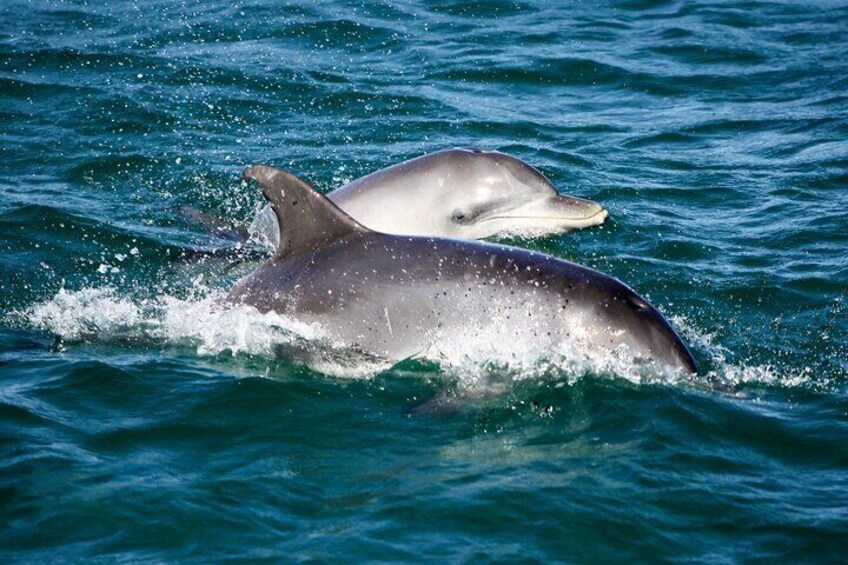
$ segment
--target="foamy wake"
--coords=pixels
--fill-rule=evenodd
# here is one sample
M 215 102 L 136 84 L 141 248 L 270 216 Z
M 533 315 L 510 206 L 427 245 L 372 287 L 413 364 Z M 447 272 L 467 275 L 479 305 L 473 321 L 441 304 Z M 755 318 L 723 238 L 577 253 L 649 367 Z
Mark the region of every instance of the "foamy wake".
M 272 312 L 263 314 L 249 306 L 223 306 L 223 292 L 205 289 L 196 297 L 184 299 L 166 295 L 151 299 L 132 299 L 110 288 L 87 288 L 77 291 L 60 290 L 53 298 L 34 305 L 21 314 L 30 325 L 51 332 L 66 341 L 114 342 L 123 340 L 148 341 L 155 344 L 193 346 L 200 356 L 243 355 L 291 358 L 319 371 L 333 376 L 363 378 L 389 369 L 393 364 L 328 339 L 324 331 L 315 324 L 305 324 Z M 728 362 L 729 352 L 715 341 L 715 336 L 698 329 L 685 318 L 673 318 L 674 324 L 696 350 L 708 354 L 714 369 L 707 374 L 695 377 L 652 366 L 635 365 L 624 350 L 597 360 L 582 354 L 574 345 L 563 344 L 554 349 L 502 339 L 490 332 L 479 332 L 471 328 L 460 331 L 460 335 L 445 336 L 419 355 L 422 359 L 437 363 L 444 372 L 469 391 L 502 387 L 515 381 L 527 379 L 552 379 L 570 384 L 589 374 L 614 376 L 638 384 L 654 383 L 681 384 L 711 388 L 733 387 L 745 383 L 791 386 L 803 386 L 812 379 L 809 370 L 791 375 L 770 366 L 753 366 Z
M 54 333 L 63 340 L 107 342 L 134 339 L 166 344 L 194 346 L 200 356 L 215 356 L 220 354 L 265 356 L 271 357 L 287 351 L 300 356 L 319 371 L 346 376 L 374 373 L 373 359 L 358 358 L 358 364 L 346 358 L 343 346 L 328 341 L 322 331 L 313 324 L 305 324 L 271 312 L 264 314 L 249 306 L 223 306 L 224 292 L 208 290 L 199 297 L 184 299 L 166 295 L 151 299 L 134 300 L 120 295 L 112 288 L 87 288 L 79 291 L 60 290 L 53 298 L 33 306 L 22 314 L 32 326 Z

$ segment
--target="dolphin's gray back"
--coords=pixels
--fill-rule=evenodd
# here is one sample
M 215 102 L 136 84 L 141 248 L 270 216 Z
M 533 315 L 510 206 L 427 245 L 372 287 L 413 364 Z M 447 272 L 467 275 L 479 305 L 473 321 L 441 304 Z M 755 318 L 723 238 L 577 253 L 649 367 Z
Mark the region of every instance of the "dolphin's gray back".
M 328 198 L 351 216 L 356 218 L 371 229 L 390 233 L 444 235 L 435 225 L 441 210 L 444 216 L 448 215 L 441 188 L 444 184 L 464 186 L 473 171 L 456 165 L 465 158 L 452 151 L 434 153 L 413 159 L 382 169 L 355 180 L 327 194 Z
M 482 168 L 488 171 L 502 168 L 529 185 L 537 186 L 541 190 L 557 193 L 552 184 L 539 170 L 525 162 L 510 155 L 498 152 L 472 148 L 456 148 L 435 152 L 390 166 L 359 178 L 331 192 L 327 196 L 334 202 L 343 207 L 347 206 L 358 199 L 377 199 L 389 197 L 410 197 L 404 194 L 415 189 L 438 192 L 437 183 L 441 181 L 451 186 L 464 186 L 475 178 Z
M 406 191 L 423 186 L 430 186 L 435 189 L 434 171 L 461 169 L 463 164 L 469 161 L 465 151 L 453 149 L 429 154 L 402 162 L 392 166 L 381 169 L 357 179 L 331 192 L 327 196 L 338 205 L 342 206 L 362 197 L 371 199 L 397 195 L 402 197 Z

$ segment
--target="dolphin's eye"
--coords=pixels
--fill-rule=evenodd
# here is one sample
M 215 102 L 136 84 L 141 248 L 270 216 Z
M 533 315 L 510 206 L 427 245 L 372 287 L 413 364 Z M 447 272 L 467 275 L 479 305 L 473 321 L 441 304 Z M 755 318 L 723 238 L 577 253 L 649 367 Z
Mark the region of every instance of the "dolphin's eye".
M 451 220 L 457 224 L 470 224 L 475 222 L 484 214 L 485 210 L 482 206 L 471 207 L 471 208 L 455 210 L 451 215 Z

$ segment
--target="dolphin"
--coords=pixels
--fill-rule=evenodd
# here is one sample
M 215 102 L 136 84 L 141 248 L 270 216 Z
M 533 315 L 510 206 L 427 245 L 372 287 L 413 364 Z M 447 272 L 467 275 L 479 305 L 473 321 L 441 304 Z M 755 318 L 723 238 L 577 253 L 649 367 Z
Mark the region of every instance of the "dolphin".
M 304 323 L 319 325 L 331 341 L 372 357 L 395 362 L 410 358 L 435 355 L 458 340 L 474 335 L 529 347 L 553 348 L 566 343 L 577 357 L 622 356 L 638 364 L 655 364 L 695 374 L 697 366 L 686 346 L 659 311 L 620 281 L 591 269 L 538 252 L 485 242 L 388 234 L 368 229 L 302 180 L 286 171 L 260 164 L 245 168 L 242 178 L 257 180 L 280 225 L 279 245 L 272 257 L 234 285 L 227 297 L 228 303 L 249 305 L 264 313 L 273 311 Z
M 602 224 L 609 214 L 603 207 L 592 201 L 557 193 L 551 182 L 538 170 L 520 159 L 503 153 L 475 148 L 457 148 L 432 153 L 385 168 L 353 181 L 327 194 L 328 198 L 361 224 L 373 230 L 391 234 L 472 239 L 514 235 L 532 237 L 565 232 Z M 273 248 L 277 246 L 274 214 L 265 208 L 254 221 L 252 232 L 262 234 Z

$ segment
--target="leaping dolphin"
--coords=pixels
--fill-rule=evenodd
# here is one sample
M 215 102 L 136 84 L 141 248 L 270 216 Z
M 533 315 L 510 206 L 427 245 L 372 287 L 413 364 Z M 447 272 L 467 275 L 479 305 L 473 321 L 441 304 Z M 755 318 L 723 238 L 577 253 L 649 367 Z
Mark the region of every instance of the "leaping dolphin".
M 567 342 L 575 353 L 589 357 L 623 355 L 638 363 L 653 363 L 696 373 L 698 368 L 686 346 L 658 310 L 618 280 L 588 268 L 543 254 L 508 246 L 454 239 L 391 235 L 367 229 L 302 180 L 285 171 L 260 164 L 245 169 L 242 177 L 258 181 L 279 222 L 279 246 L 272 257 L 231 289 L 228 301 L 250 305 L 262 312 L 274 311 L 302 322 L 318 324 L 332 340 L 381 359 L 399 361 L 444 347 L 461 332 L 475 331 L 511 342 L 552 348 Z
M 550 181 L 537 169 L 517 158 L 500 152 L 480 149 L 458 148 L 432 153 L 376 171 L 327 194 L 328 198 L 359 223 L 373 230 L 394 234 L 467 239 L 480 239 L 496 236 L 517 235 L 531 237 L 564 232 L 603 224 L 609 212 L 593 201 L 557 193 Z M 275 247 L 277 231 L 272 213 L 265 211 L 254 222 L 253 231 L 260 231 Z

